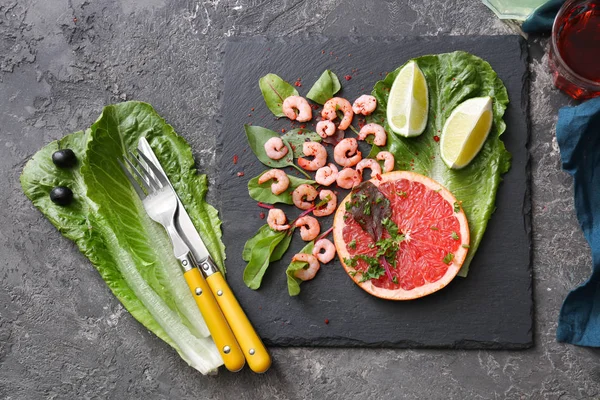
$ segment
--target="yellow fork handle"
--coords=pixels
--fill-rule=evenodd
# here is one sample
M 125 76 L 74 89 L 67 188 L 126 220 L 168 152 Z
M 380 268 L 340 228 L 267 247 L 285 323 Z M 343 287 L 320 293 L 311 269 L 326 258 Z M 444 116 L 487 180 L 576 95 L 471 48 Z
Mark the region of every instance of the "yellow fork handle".
M 271 359 L 264 345 L 234 295 L 231 289 L 220 272 L 215 272 L 206 278 L 213 293 L 239 344 L 242 349 L 249 367 L 253 371 L 257 373 L 262 373 L 268 370 L 271 365 Z
M 194 267 L 184 273 L 185 279 L 202 314 L 213 339 L 223 359 L 225 367 L 230 371 L 236 372 L 242 369 L 245 363 L 244 355 L 214 297 L 206 281 L 198 269 Z

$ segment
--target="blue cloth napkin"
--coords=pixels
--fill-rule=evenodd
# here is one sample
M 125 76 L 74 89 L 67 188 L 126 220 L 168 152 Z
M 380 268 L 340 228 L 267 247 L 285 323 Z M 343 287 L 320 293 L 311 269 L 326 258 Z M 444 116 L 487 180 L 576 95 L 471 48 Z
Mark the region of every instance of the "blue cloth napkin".
M 521 28 L 524 32 L 537 34 L 542 33 L 547 33 L 551 32 L 552 27 L 555 17 L 565 0 L 550 0 L 536 9 L 527 19 L 522 25 Z
M 574 199 L 577 216 L 585 237 L 590 245 L 592 255 L 593 271 L 589 280 L 568 294 L 561 309 L 556 340 L 582 346 L 600 347 L 600 96 L 574 107 L 564 107 L 559 110 L 559 117 L 556 129 L 556 136 L 560 149 L 563 168 L 574 177 Z M 568 264 L 566 268 L 574 267 Z

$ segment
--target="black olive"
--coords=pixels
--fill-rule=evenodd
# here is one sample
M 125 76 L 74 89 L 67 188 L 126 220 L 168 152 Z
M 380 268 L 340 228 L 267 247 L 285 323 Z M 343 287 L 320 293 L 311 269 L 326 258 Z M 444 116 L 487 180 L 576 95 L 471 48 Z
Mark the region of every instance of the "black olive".
M 52 160 L 55 165 L 60 168 L 69 168 L 73 167 L 77 163 L 77 159 L 75 153 L 70 149 L 63 149 L 57 151 L 52 154 Z
M 58 186 L 51 189 L 50 195 L 51 201 L 58 205 L 65 206 L 71 203 L 73 199 L 73 192 L 67 187 L 62 186 Z

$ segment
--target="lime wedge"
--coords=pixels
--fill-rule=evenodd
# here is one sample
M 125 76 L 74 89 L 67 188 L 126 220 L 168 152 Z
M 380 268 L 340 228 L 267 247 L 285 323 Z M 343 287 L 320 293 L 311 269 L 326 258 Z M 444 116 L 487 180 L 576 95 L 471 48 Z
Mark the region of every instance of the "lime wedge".
M 405 137 L 411 137 L 420 135 L 425 129 L 427 124 L 428 112 L 428 90 L 425 76 L 414 61 L 410 61 L 402 68 L 396 77 L 390 91 L 387 106 L 387 120 L 389 125 L 393 132 Z
M 449 168 L 456 169 L 460 169 L 468 165 L 475 157 L 481 149 L 491 129 L 493 117 L 492 110 L 492 97 L 479 97 L 466 100 L 454 109 L 445 123 L 443 129 L 440 143 L 442 159 Z

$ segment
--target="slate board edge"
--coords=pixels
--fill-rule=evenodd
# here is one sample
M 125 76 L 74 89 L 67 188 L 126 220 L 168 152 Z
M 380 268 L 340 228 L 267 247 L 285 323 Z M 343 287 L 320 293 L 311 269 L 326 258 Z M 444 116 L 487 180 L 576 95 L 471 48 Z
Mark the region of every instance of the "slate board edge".
M 533 281 L 531 278 L 529 289 L 532 300 L 530 309 L 531 321 L 528 341 L 515 342 L 462 340 L 447 342 L 442 341 L 434 344 L 427 344 L 412 340 L 384 341 L 372 343 L 341 336 L 321 336 L 317 345 L 309 339 L 298 337 L 274 338 L 275 342 L 263 337 L 265 344 L 275 347 L 328 347 L 351 348 L 357 347 L 374 348 L 402 348 L 459 349 L 474 350 L 478 349 L 495 350 L 522 350 L 530 348 L 534 345 L 533 338 L 534 329 L 533 320 L 534 311 L 533 294 Z M 529 53 L 526 42 L 520 35 L 502 35 L 500 36 L 517 38 L 521 48 L 521 60 L 525 65 L 525 71 L 521 78 L 523 83 L 521 91 L 521 107 L 525 112 L 526 122 L 526 189 L 522 204 L 523 220 L 528 241 L 529 258 L 528 273 L 532 276 L 532 239 L 531 220 L 532 216 L 531 193 L 531 166 L 530 143 L 531 121 L 529 113 L 529 78 L 530 74 L 528 66 Z M 403 38 L 393 37 L 336 37 L 332 38 L 321 35 L 300 35 L 286 38 L 273 38 L 265 36 L 241 37 L 229 38 L 226 42 L 223 53 L 225 53 L 228 43 L 251 41 L 279 44 L 300 43 L 311 41 L 318 43 L 330 40 L 348 39 L 352 42 L 362 44 L 370 42 L 397 42 L 403 39 L 429 41 L 432 37 L 407 37 Z M 223 135 L 218 135 L 216 146 L 216 155 L 217 165 L 221 165 L 224 140 Z M 468 35 L 462 37 L 466 39 L 486 38 L 499 40 L 498 35 Z M 224 183 L 224 177 L 218 176 L 216 180 L 217 193 Z M 221 213 L 222 207 L 221 198 L 217 196 L 217 204 Z M 225 77 L 225 65 L 223 65 L 223 81 Z M 223 118 L 222 112 L 218 117 Z

